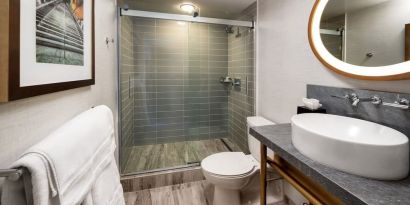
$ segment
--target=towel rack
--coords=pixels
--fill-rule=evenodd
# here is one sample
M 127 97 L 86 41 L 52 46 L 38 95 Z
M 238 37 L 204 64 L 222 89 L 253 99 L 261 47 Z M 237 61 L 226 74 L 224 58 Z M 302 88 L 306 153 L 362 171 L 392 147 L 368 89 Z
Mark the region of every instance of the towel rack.
M 12 181 L 16 181 L 19 180 L 22 175 L 24 171 L 21 169 L 0 169 L 0 177 L 4 177 Z

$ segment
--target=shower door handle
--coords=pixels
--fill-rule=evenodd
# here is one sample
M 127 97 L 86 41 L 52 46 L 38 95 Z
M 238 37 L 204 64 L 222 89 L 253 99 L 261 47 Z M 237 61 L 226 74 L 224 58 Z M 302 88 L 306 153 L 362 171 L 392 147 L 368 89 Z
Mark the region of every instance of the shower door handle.
M 131 98 L 131 77 L 129 74 L 128 79 L 128 98 Z
M 249 95 L 248 91 L 249 89 L 248 85 L 249 87 L 248 77 L 247 75 L 245 80 L 246 80 L 245 84 L 246 82 L 246 95 L 248 96 Z

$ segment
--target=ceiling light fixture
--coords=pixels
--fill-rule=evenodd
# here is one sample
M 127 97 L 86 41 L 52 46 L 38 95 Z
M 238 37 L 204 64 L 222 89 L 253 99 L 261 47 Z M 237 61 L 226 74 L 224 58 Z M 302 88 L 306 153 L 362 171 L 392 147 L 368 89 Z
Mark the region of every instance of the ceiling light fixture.
M 189 13 L 193 13 L 196 9 L 196 6 L 191 3 L 184 3 L 180 5 L 180 9 L 185 12 Z

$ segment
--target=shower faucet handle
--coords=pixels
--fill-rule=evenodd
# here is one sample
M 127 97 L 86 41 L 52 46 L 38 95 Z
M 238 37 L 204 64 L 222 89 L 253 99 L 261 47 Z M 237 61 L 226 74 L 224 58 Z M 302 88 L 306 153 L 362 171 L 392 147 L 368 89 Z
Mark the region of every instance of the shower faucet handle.
M 224 77 L 223 75 L 220 79 L 220 83 L 223 84 L 229 84 L 233 85 L 233 81 L 231 77 L 227 76 Z
M 237 78 L 234 78 L 233 81 L 233 86 L 240 87 L 241 85 L 241 79 Z

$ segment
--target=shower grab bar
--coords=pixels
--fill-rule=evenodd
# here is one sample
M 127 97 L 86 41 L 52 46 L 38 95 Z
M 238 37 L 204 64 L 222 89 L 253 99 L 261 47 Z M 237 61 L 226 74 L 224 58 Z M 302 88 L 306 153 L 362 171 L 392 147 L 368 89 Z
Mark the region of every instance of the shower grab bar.
M 20 178 L 23 174 L 24 173 L 23 169 L 0 169 L 0 178 L 6 178 L 12 181 L 16 181 L 20 179 Z

